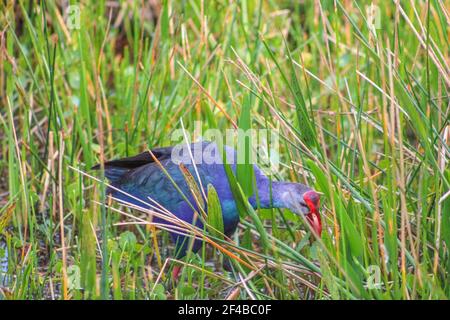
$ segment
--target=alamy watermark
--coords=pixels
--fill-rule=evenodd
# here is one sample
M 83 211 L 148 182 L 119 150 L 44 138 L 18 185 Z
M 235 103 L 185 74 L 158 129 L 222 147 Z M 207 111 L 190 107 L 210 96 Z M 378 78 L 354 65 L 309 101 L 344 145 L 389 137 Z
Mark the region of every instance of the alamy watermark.
M 381 29 L 381 11 L 379 6 L 373 4 L 373 3 L 365 7 L 366 8 L 367 24 L 372 31 L 375 32 L 375 30 Z
M 381 270 L 379 266 L 375 265 L 369 265 L 367 269 L 366 288 L 370 290 L 377 289 L 381 289 L 382 287 L 381 274 Z
M 79 5 L 69 5 L 71 6 L 67 6 L 67 7 L 64 14 L 66 24 L 69 30 L 79 30 L 80 28 L 80 15 L 81 11 Z
M 277 171 L 280 163 L 279 148 L 279 137 L 278 130 L 274 129 L 251 129 L 247 130 L 239 129 L 228 129 L 224 130 L 212 129 L 202 130 L 202 123 L 198 120 L 194 125 L 193 133 L 189 133 L 182 129 L 178 129 L 173 132 L 171 136 L 171 142 L 175 145 L 172 151 L 171 159 L 175 163 L 190 163 L 193 158 L 195 164 L 222 164 L 225 162 L 229 164 L 256 164 L 262 168 Z M 194 136 L 198 137 L 197 143 L 191 144 L 194 140 Z M 215 142 L 210 144 L 201 142 L 206 142 Z

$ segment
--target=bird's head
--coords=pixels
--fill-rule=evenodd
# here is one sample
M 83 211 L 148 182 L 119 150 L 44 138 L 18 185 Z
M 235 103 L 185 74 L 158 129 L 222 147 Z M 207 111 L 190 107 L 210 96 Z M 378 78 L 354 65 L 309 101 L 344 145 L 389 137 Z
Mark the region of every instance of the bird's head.
M 320 197 L 318 193 L 305 185 L 297 183 L 291 184 L 291 188 L 287 191 L 283 192 L 282 197 L 286 207 L 296 214 L 299 215 L 305 216 L 311 227 L 314 232 L 320 237 L 322 230 L 322 224 L 320 215 L 319 211 L 320 201 Z

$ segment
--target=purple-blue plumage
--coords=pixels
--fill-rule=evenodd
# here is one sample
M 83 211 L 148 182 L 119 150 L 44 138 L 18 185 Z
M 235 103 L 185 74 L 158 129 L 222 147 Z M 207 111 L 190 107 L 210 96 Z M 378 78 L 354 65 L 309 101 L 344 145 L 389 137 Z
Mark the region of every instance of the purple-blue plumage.
M 197 206 L 179 164 L 183 163 L 199 185 L 206 189 L 207 184 L 212 184 L 217 192 L 221 203 L 225 234 L 230 237 L 235 231 L 239 221 L 239 216 L 222 160 L 222 156 L 214 142 L 201 142 L 188 145 L 153 149 L 152 152 L 171 177 L 170 180 L 148 151 L 133 157 L 105 162 L 105 175 L 110 181 L 113 188 L 108 188 L 108 192 L 116 199 L 142 207 L 148 207 L 156 202 L 181 219 L 189 223 L 194 223 L 194 209 L 198 212 Z M 320 235 L 321 225 L 317 210 L 319 203 L 319 197 L 312 189 L 302 184 L 295 183 L 270 181 L 258 167 L 254 164 L 254 171 L 257 188 L 257 196 L 250 197 L 249 201 L 254 208 L 287 208 L 298 214 L 306 214 L 314 230 Z M 189 243 L 187 238 L 175 232 L 171 232 L 172 237 L 176 244 L 178 258 L 184 255 Z M 235 173 L 236 151 L 229 147 L 225 147 L 227 161 Z M 201 245 L 201 241 L 194 241 L 193 251 L 197 251 Z M 153 220 L 158 223 L 172 224 L 156 216 Z M 203 228 L 200 219 L 196 219 L 196 226 Z M 194 158 L 196 171 L 192 162 Z M 201 182 L 198 181 L 197 172 Z M 185 201 L 187 197 L 189 204 Z

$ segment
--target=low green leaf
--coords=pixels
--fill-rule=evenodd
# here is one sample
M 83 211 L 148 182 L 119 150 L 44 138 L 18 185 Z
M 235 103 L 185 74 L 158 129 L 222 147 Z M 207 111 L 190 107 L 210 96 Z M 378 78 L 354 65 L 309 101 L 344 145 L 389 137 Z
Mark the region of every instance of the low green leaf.
M 213 185 L 208 184 L 208 206 L 207 223 L 210 234 L 218 238 L 223 239 L 224 226 L 223 221 L 222 211 L 220 201 L 217 193 Z
M 119 244 L 120 248 L 123 250 L 134 251 L 135 247 L 136 247 L 137 241 L 136 237 L 133 233 L 129 231 L 125 231 L 120 235 Z

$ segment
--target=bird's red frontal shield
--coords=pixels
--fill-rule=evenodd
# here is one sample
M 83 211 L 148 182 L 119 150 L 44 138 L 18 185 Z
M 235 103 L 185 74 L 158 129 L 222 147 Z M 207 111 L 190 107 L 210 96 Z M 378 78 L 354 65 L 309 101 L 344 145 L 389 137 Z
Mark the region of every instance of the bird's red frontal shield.
M 303 195 L 304 200 L 308 207 L 310 211 L 307 215 L 306 217 L 314 232 L 320 237 L 322 232 L 322 225 L 320 215 L 318 210 L 320 203 L 320 198 L 319 194 L 314 191 L 308 191 Z

